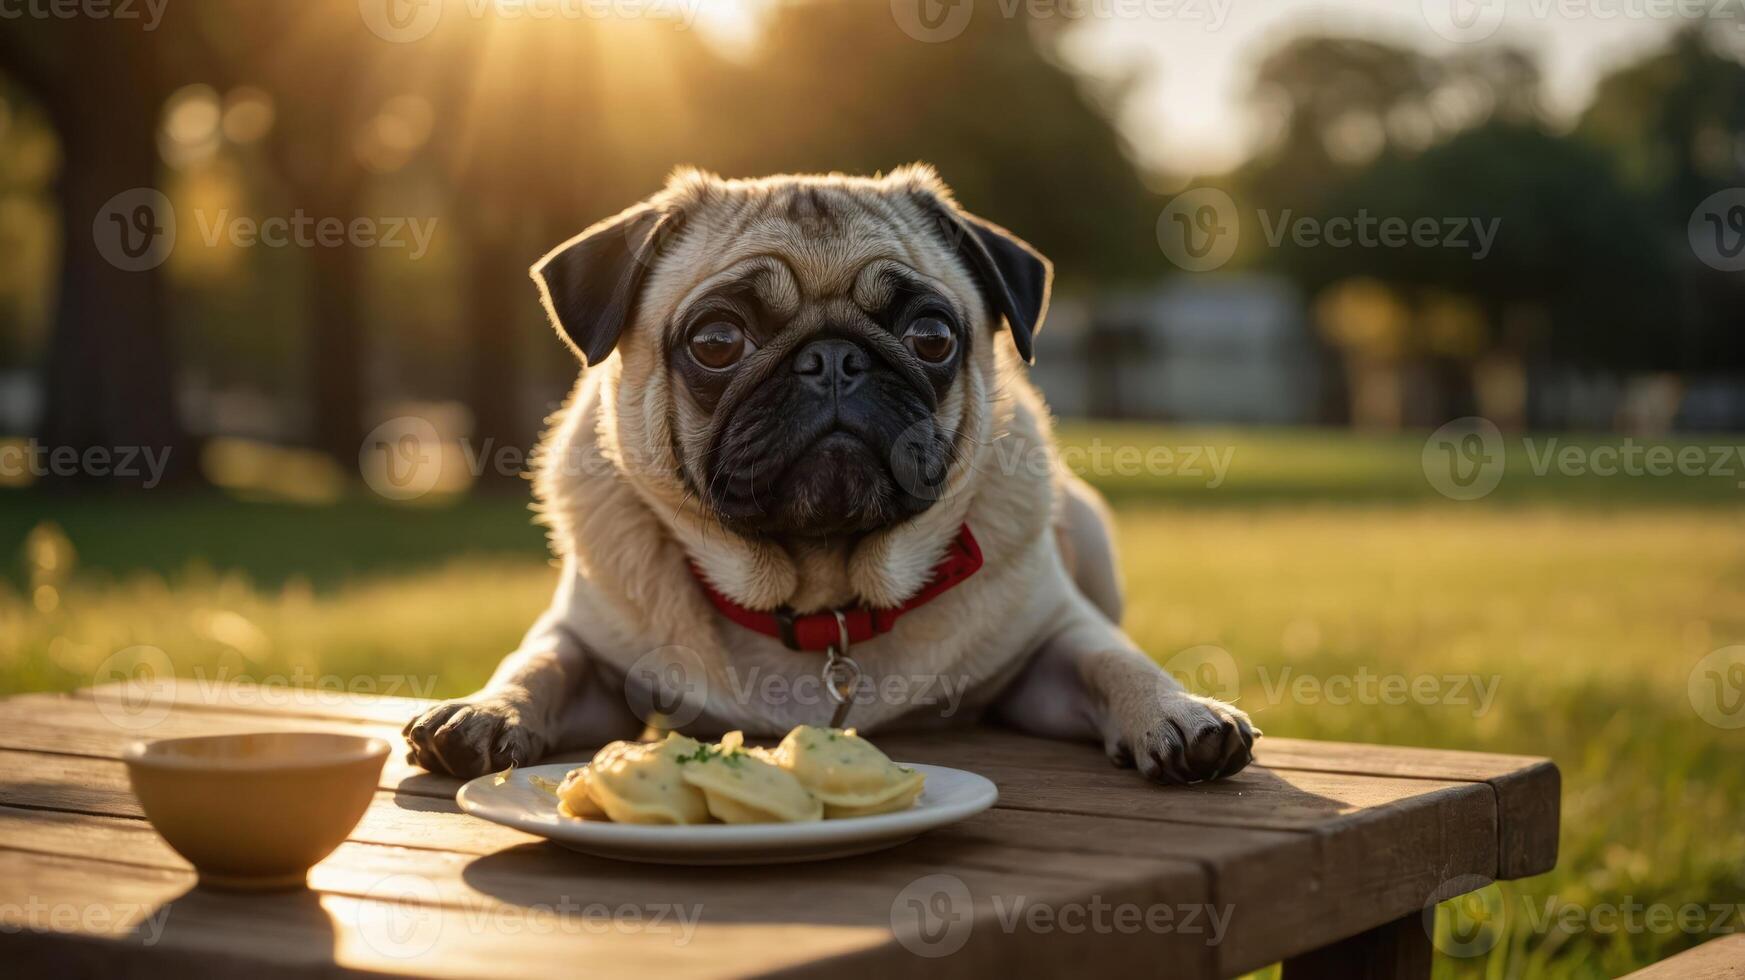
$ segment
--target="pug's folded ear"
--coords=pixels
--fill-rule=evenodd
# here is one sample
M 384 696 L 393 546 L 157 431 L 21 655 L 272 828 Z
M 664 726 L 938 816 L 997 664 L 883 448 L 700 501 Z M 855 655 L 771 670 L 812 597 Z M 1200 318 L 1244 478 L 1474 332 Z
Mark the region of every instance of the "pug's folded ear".
M 1045 317 L 1051 291 L 1052 265 L 1040 253 L 1006 229 L 956 208 L 941 206 L 938 210 L 948 239 L 968 266 L 990 303 L 1006 320 L 1019 353 L 1026 363 L 1034 363 L 1034 339 Z
M 632 322 L 642 285 L 663 244 L 683 225 L 677 212 L 665 212 L 645 202 L 596 224 L 550 251 L 529 270 L 540 292 L 541 301 L 554 326 L 587 365 L 595 365 L 611 354 L 626 326 Z

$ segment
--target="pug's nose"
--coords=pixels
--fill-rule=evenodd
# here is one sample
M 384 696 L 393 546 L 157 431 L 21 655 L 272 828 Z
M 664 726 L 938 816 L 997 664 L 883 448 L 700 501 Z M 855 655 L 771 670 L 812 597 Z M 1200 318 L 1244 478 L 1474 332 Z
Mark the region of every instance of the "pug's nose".
M 845 395 L 855 390 L 865 377 L 871 365 L 869 355 L 858 345 L 850 341 L 838 339 L 825 339 L 810 342 L 797 353 L 791 367 L 804 386 L 821 395 Z

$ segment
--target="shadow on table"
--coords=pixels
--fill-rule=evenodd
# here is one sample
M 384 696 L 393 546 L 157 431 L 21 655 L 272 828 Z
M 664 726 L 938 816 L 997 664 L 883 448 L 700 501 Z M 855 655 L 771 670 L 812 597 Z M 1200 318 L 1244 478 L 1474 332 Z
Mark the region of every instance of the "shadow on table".
M 315 964 L 334 964 L 338 931 L 331 915 L 321 904 L 322 893 L 305 888 L 289 891 L 254 894 L 215 890 L 196 885 L 144 914 L 125 939 L 148 949 L 162 945 L 178 951 L 200 950 L 213 939 L 213 923 L 231 922 L 235 931 L 230 939 L 240 946 L 260 940 L 258 929 L 269 926 L 274 935 L 292 937 L 300 954 Z M 182 922 L 184 929 L 198 930 L 192 941 L 169 942 Z M 211 969 L 212 962 L 203 951 L 199 962 L 201 970 Z
M 856 880 L 862 885 L 890 883 L 880 915 L 888 920 L 889 899 L 920 872 L 909 869 L 893 875 L 892 852 L 802 864 L 715 867 L 648 864 L 593 857 L 549 843 L 530 843 L 511 847 L 473 860 L 462 872 L 463 880 L 474 890 L 542 917 L 556 915 L 573 921 L 558 927 L 584 931 L 680 931 L 703 919 L 712 924 L 739 923 L 871 926 L 867 909 L 852 902 L 816 898 L 834 885 Z M 873 871 L 870 878 L 858 877 L 860 870 Z

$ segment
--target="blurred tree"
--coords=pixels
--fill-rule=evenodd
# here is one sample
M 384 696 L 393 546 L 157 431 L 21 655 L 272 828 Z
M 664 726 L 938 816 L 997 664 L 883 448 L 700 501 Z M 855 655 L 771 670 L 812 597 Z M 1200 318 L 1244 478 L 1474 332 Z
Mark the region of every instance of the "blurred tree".
M 368 216 L 368 193 L 381 171 L 405 165 L 415 147 L 385 147 L 370 138 L 383 123 L 384 107 L 410 91 L 424 52 L 378 37 L 363 26 L 354 0 L 305 0 L 262 8 L 210 2 L 204 11 L 213 83 L 225 88 L 246 85 L 271 94 L 275 120 L 264 144 L 274 174 L 283 184 L 292 209 L 314 220 L 338 219 L 347 223 Z M 304 387 L 309 414 L 307 442 L 349 469 L 355 467 L 363 436 L 368 395 L 365 368 L 373 332 L 368 307 L 368 246 L 347 234 L 339 244 L 306 248 L 306 319 Z
M 742 61 L 724 57 L 696 35 L 661 20 L 498 23 L 493 31 L 453 37 L 446 83 L 429 88 L 439 108 L 436 150 L 463 206 L 455 214 L 467 254 L 468 400 L 477 437 L 516 446 L 530 438 L 515 379 L 526 374 L 517 358 L 528 323 L 544 328 L 526 281 L 526 269 L 545 249 L 658 188 L 673 166 L 692 163 L 732 175 L 831 170 L 870 174 L 916 158 L 935 162 L 966 204 L 1015 229 L 1053 257 L 1069 282 L 1145 273 L 1156 266 L 1150 224 L 1154 209 L 1117 137 L 1066 72 L 1050 62 L 1022 23 L 989 14 L 961 38 L 934 46 L 903 35 L 884 8 L 863 4 L 791 3 L 771 8 L 753 49 Z M 1071 185 L 1075 207 L 1061 208 L 1036 189 Z
M 493 53 L 476 44 L 468 52 L 465 86 L 449 85 L 439 103 L 445 120 L 439 134 L 443 168 L 465 205 L 454 213 L 466 258 L 463 315 L 465 372 L 463 393 L 471 415 L 472 437 L 481 445 L 531 446 L 533 435 L 517 403 L 522 367 L 517 356 L 533 304 L 527 271 L 545 245 L 554 245 L 564 235 L 554 228 L 556 212 L 572 216 L 587 206 L 573 199 L 587 196 L 598 166 L 612 160 L 610 152 L 600 152 L 597 164 L 575 150 L 580 119 L 568 119 L 552 102 L 558 92 L 585 93 L 570 109 L 582 116 L 598 98 L 596 85 L 552 85 L 554 70 L 593 68 L 591 30 L 563 24 L 557 28 L 575 60 L 554 59 L 552 45 L 528 44 L 516 57 L 515 72 L 491 71 Z M 484 486 L 501 485 L 509 474 L 489 467 L 480 474 Z M 505 45 L 507 37 L 531 41 L 524 28 L 515 35 L 493 34 L 492 45 Z M 543 112 L 550 114 L 536 135 L 522 127 Z M 515 113 L 501 112 L 502 105 L 517 105 Z M 586 221 L 578 219 L 574 231 L 579 231 Z
M 1012 229 L 1052 258 L 1065 284 L 1154 276 L 1162 265 L 1153 230 L 1159 202 L 1146 188 L 1113 125 L 1078 81 L 1050 54 L 1053 36 L 996 0 L 982 0 L 961 34 L 939 43 L 923 43 L 902 32 L 884 3 L 778 3 L 766 22 L 756 55 L 746 64 L 708 69 L 718 80 L 696 79 L 690 89 L 703 107 L 688 155 L 695 163 L 732 175 L 835 170 L 868 174 L 920 159 L 934 164 L 966 207 Z
M 0 250 L 9 260 L 0 265 L 0 371 L 32 366 L 48 330 L 54 269 L 59 265 L 55 250 L 55 216 L 48 200 L 58 165 L 58 149 L 49 121 L 35 104 L 0 71 Z M 0 424 L 12 435 L 29 430 L 24 420 L 0 409 Z
M 456 68 L 431 88 L 440 121 L 434 150 L 460 204 L 454 214 L 467 265 L 463 320 L 467 334 L 464 388 L 476 443 L 526 448 L 533 444 L 535 429 L 524 398 L 529 343 L 547 354 L 538 362 L 561 360 L 528 278 L 528 269 L 549 248 L 655 190 L 674 162 L 675 136 L 687 130 L 681 101 L 688 93 L 662 74 L 669 62 L 685 61 L 702 73 L 712 58 L 696 37 L 659 20 L 606 21 L 576 18 L 555 23 L 522 19 L 454 38 Z M 516 475 L 488 467 L 487 483 Z
M 1440 59 L 1418 51 L 1375 40 L 1310 35 L 1291 40 L 1261 60 L 1250 88 L 1249 102 L 1269 133 L 1253 158 L 1232 174 L 1232 183 L 1254 207 L 1313 214 L 1324 208 L 1328 197 L 1383 156 L 1407 158 L 1468 129 L 1492 120 L 1523 124 L 1539 120 L 1539 73 L 1529 54 L 1507 46 L 1486 47 Z
M 1249 89 L 1249 103 L 1266 131 L 1257 153 L 1220 183 L 1235 193 L 1244 207 L 1277 216 L 1325 215 L 1330 195 L 1383 152 L 1409 152 L 1428 144 L 1438 129 L 1432 98 L 1446 69 L 1441 62 L 1415 51 L 1376 40 L 1307 35 L 1287 41 L 1260 61 Z M 1363 412 L 1362 403 L 1376 400 L 1362 392 L 1365 377 L 1375 378 L 1380 370 L 1340 347 L 1335 334 L 1313 334 L 1321 390 L 1334 395 L 1320 409 L 1321 422 L 1346 425 Z M 1292 251 L 1263 253 L 1259 234 L 1251 234 L 1239 262 L 1264 253 L 1258 264 L 1298 279 L 1309 296 L 1325 284 L 1294 265 Z
M 1291 261 L 1312 288 L 1356 275 L 1369 275 L 1398 287 L 1409 299 L 1415 313 L 1405 351 L 1427 364 L 1439 405 L 1425 421 L 1437 422 L 1474 409 L 1472 368 L 1479 360 L 1544 361 L 1612 368 L 1650 364 L 1659 359 L 1664 335 L 1655 329 L 1673 295 L 1666 258 L 1642 202 L 1626 189 L 1607 158 L 1580 142 L 1550 134 L 1537 125 L 1494 120 L 1412 156 L 1387 155 L 1345 184 L 1331 199 L 1327 214 L 1355 214 L 1362 208 L 1375 215 L 1432 220 L 1435 242 L 1394 248 L 1294 249 Z M 1436 330 L 1434 311 L 1445 296 L 1465 297 L 1477 306 L 1479 334 L 1470 338 Z M 1495 229 L 1488 250 L 1481 245 L 1481 224 Z
M 1066 284 L 1153 273 L 1159 264 L 1151 234 L 1156 207 L 1093 96 L 1051 57 L 1054 36 L 990 1 L 965 34 L 945 44 L 924 44 L 903 33 L 884 6 L 787 2 L 771 7 L 753 50 L 732 59 L 692 32 L 653 18 L 527 17 L 510 9 L 451 0 L 430 37 L 394 44 L 364 28 L 354 0 L 321 0 L 256 9 L 214 0 L 171 5 L 156 33 L 142 38 L 119 20 L 88 19 L 0 22 L 0 59 L 43 103 L 66 156 L 59 189 L 67 252 L 49 367 L 52 439 L 70 445 L 181 441 L 161 273 L 124 273 L 102 261 L 89 231 L 98 209 L 118 190 L 163 187 L 159 121 L 167 100 L 198 83 L 202 111 L 221 112 L 243 91 L 267 120 L 246 152 L 227 145 L 170 181 L 225 185 L 226 200 L 278 200 L 311 218 L 366 216 L 377 195 L 435 177 L 460 258 L 454 277 L 466 339 L 459 386 L 472 412 L 474 438 L 520 447 L 531 439 L 525 380 L 562 359 L 525 357 L 527 339 L 545 330 L 525 270 L 545 249 L 657 188 L 674 165 L 692 162 L 738 176 L 790 170 L 878 171 L 919 158 L 936 163 L 967 206 L 1013 228 L 1056 259 Z M 294 282 L 306 328 L 305 383 L 313 443 L 351 468 L 363 429 L 372 323 L 368 295 L 379 283 L 356 242 L 301 250 L 280 260 L 201 257 L 194 265 L 249 294 L 240 303 L 280 294 L 261 283 Z M 421 116 L 424 135 L 381 153 L 384 132 L 404 135 L 408 116 Z M 223 307 L 221 329 L 235 330 L 247 307 Z
M 1433 424 L 1477 409 L 1475 368 L 1484 365 L 1521 377 L 1521 362 L 1544 359 L 1611 367 L 1664 361 L 1654 326 L 1672 297 L 1663 244 L 1653 232 L 1647 211 L 1606 158 L 1580 143 L 1546 131 L 1539 108 L 1539 72 L 1529 56 L 1507 47 L 1483 48 L 1441 60 L 1369 41 L 1300 37 L 1261 63 L 1256 98 L 1278 104 L 1279 136 L 1240 173 L 1240 185 L 1278 220 L 1286 213 L 1324 229 L 1332 219 L 1428 221 L 1434 226 L 1427 243 L 1296 246 L 1287 235 L 1267 263 L 1295 279 L 1312 297 L 1349 282 L 1384 284 L 1400 298 L 1402 314 L 1389 320 L 1404 332 L 1365 347 L 1336 327 L 1326 336 L 1373 379 L 1382 363 L 1412 373 L 1420 418 L 1407 413 L 1405 421 Z M 1482 249 L 1480 226 L 1495 227 L 1495 242 Z M 1350 304 L 1321 303 L 1322 310 L 1343 310 Z
M 165 96 L 201 75 L 195 22 L 188 7 L 166 8 L 150 44 L 142 38 L 139 21 L 84 16 L 0 18 L 0 69 L 28 91 L 55 128 L 62 164 L 53 189 L 60 214 L 62 252 L 53 329 L 44 366 L 45 406 L 38 437 L 44 445 L 77 449 L 149 447 L 168 451 L 167 479 L 184 479 L 197 472 L 192 448 L 177 416 L 170 334 L 161 269 L 127 271 L 103 256 L 94 228 L 104 207 L 118 194 L 161 186 L 156 133 Z M 146 219 L 161 228 L 165 216 L 152 213 Z
M 1678 292 L 1660 318 L 1656 355 L 1642 366 L 1692 370 L 1745 369 L 1745 331 L 1740 330 L 1739 311 L 1745 308 L 1745 277 L 1712 269 L 1698 260 L 1687 231 L 1694 210 L 1714 192 L 1745 185 L 1745 67 L 1716 41 L 1725 28 L 1705 22 L 1691 25 L 1673 36 L 1666 48 L 1603 78 L 1576 132 L 1600 146 L 1616 160 L 1627 180 L 1652 206 L 1651 238 L 1666 254 L 1677 257 Z
M 1310 35 L 1287 42 L 1260 62 L 1250 89 L 1250 104 L 1269 132 L 1257 154 L 1234 177 L 1256 207 L 1314 212 L 1343 179 L 1390 148 L 1421 148 L 1435 135 L 1431 98 L 1444 74 L 1444 65 L 1425 54 L 1380 41 Z
M 271 6 L 267 11 L 237 11 L 237 43 L 229 47 L 228 82 L 255 85 L 275 95 L 276 121 L 265 145 L 275 170 L 288 189 L 293 206 L 316 219 L 338 218 L 347 221 L 365 214 L 363 203 L 370 173 L 358 160 L 357 144 L 361 128 L 383 100 L 387 66 L 376 60 L 394 50 L 355 23 L 355 5 L 325 0 L 304 0 L 295 4 Z M 307 249 L 305 389 L 310 418 L 309 443 L 350 470 L 356 466 L 364 433 L 364 357 L 370 332 L 364 308 L 366 270 L 364 249 L 348 235 L 340 245 Z

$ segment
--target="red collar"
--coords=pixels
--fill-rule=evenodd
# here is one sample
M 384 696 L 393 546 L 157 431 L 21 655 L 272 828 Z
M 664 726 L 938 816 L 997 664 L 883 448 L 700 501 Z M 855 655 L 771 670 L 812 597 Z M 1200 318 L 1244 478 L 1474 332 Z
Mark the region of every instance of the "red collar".
M 967 579 L 983 566 L 982 553 L 968 526 L 964 524 L 922 589 L 896 608 L 878 609 L 860 605 L 800 616 L 785 606 L 771 612 L 756 611 L 742 606 L 715 589 L 693 562 L 692 573 L 716 608 L 726 617 L 741 626 L 780 639 L 789 648 L 798 651 L 825 651 L 838 643 L 844 624 L 851 644 L 861 643 L 891 630 L 902 615 L 925 604 Z M 838 612 L 844 623 L 838 623 Z

